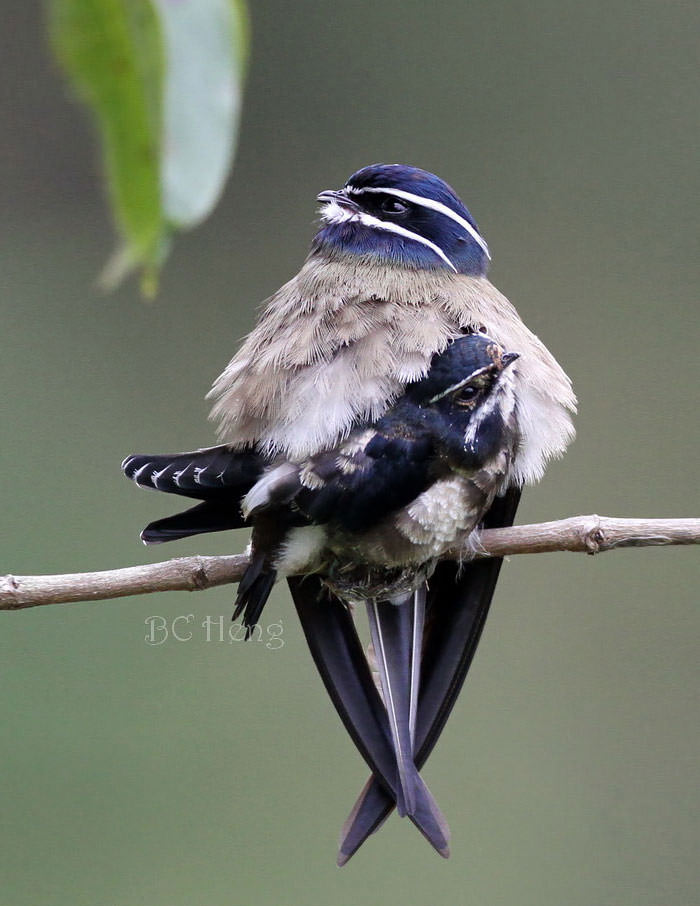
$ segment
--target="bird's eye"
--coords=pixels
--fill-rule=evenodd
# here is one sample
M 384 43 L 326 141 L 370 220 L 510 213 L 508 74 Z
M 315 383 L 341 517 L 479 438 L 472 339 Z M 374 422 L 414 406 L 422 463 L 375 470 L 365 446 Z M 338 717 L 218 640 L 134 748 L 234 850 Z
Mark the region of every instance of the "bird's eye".
M 406 213 L 408 210 L 408 205 L 394 198 L 386 198 L 380 203 L 380 208 L 383 213 L 392 214 L 396 215 Z
M 468 385 L 459 390 L 455 395 L 454 400 L 457 405 L 465 406 L 470 406 L 476 399 L 480 393 L 480 388 L 472 385 Z

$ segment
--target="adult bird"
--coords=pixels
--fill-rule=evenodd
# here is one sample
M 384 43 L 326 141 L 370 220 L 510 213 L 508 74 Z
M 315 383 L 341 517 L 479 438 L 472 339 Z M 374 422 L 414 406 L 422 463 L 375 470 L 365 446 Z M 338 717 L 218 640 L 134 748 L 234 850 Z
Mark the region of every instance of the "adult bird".
M 239 451 L 252 471 L 267 463 L 250 501 L 263 500 L 271 485 L 326 450 L 334 450 L 359 426 L 372 424 L 386 414 L 408 386 L 426 376 L 434 356 L 465 333 L 485 333 L 503 348 L 520 353 L 511 369 L 514 431 L 519 440 L 505 479 L 480 523 L 491 527 L 512 523 L 522 484 L 539 480 L 549 459 L 561 455 L 573 436 L 571 417 L 576 402 L 569 379 L 539 339 L 527 329 L 512 306 L 486 279 L 490 251 L 468 210 L 448 184 L 426 171 L 400 165 L 372 165 L 356 172 L 340 190 L 320 193 L 322 223 L 302 270 L 268 300 L 259 321 L 212 389 L 213 411 L 227 449 Z M 374 684 L 345 603 L 318 575 L 288 580 L 309 646 L 331 697 L 353 739 L 374 770 L 344 828 L 338 862 L 343 864 L 394 807 L 410 810 L 410 780 L 388 777 L 392 766 L 385 763 L 386 719 L 378 709 Z M 415 596 L 412 618 L 408 607 L 385 609 L 375 619 L 385 638 L 405 638 L 406 624 L 415 626 L 425 600 L 426 634 L 421 653 L 418 699 L 414 706 L 412 752 L 418 770 L 432 750 L 455 701 L 474 654 L 495 587 L 501 560 L 461 564 L 443 559 Z M 406 768 L 408 744 L 393 731 L 394 762 Z M 242 592 L 258 594 L 266 573 L 263 568 Z M 438 531 L 443 507 L 426 511 L 426 520 Z M 296 549 L 300 565 L 309 552 L 301 544 Z

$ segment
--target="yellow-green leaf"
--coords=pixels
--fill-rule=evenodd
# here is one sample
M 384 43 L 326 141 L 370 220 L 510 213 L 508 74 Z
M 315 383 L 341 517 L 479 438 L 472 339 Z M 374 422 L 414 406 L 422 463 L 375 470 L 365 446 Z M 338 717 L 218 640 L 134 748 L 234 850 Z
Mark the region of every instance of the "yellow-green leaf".
M 123 256 L 133 266 L 140 266 L 149 280 L 157 272 L 165 230 L 160 184 L 160 152 L 164 69 L 160 30 L 155 10 L 147 0 L 54 0 L 51 9 L 51 35 L 56 52 L 76 89 L 95 114 L 100 130 L 108 190 L 116 223 L 125 245 Z
M 57 55 L 76 90 L 93 112 L 99 125 L 109 196 L 122 244 L 105 269 L 102 282 L 113 286 L 136 266 L 142 270 L 142 288 L 150 295 L 156 290 L 158 270 L 168 250 L 172 229 L 193 226 L 207 216 L 219 198 L 232 161 L 239 115 L 248 41 L 247 17 L 243 0 L 51 0 L 51 37 Z

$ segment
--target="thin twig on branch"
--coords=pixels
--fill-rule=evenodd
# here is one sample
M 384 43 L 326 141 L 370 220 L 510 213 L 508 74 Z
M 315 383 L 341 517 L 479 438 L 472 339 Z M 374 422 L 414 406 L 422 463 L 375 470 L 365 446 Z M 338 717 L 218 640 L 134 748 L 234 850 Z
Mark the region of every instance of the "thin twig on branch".
M 50 604 L 100 600 L 155 592 L 179 590 L 196 591 L 239 581 L 248 563 L 247 555 L 226 556 L 193 556 L 156 563 L 97 572 L 59 575 L 0 577 L 0 610 L 14 610 Z M 480 535 L 473 556 L 481 557 L 565 551 L 593 554 L 618 548 L 660 545 L 700 544 L 700 519 L 637 519 L 604 517 L 589 515 L 544 523 L 485 530 Z M 465 552 L 454 551 L 455 558 Z

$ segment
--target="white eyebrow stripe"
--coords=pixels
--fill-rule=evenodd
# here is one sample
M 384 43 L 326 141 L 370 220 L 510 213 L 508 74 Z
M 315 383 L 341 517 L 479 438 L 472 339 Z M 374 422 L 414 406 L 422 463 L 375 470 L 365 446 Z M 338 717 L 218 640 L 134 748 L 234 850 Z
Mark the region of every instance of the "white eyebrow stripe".
M 438 394 L 429 399 L 428 403 L 432 404 L 440 400 L 458 390 L 481 375 L 489 372 L 491 366 L 485 366 L 476 370 Z
M 472 379 L 473 375 L 469 375 L 469 376 L 438 393 L 428 400 L 428 404 L 431 405 L 441 400 L 447 396 L 460 389 L 463 387 Z
M 436 200 L 405 191 L 400 189 L 376 187 L 357 188 L 352 186 L 345 186 L 344 190 L 349 194 L 376 193 L 389 194 L 436 211 L 450 218 L 461 226 L 465 231 L 469 233 L 482 249 L 490 261 L 491 258 L 487 243 L 474 227 L 465 219 L 444 204 Z
M 323 220 L 330 223 L 338 223 L 350 221 L 355 221 L 369 227 L 379 229 L 399 235 L 422 244 L 429 248 L 443 260 L 453 272 L 458 273 L 457 269 L 448 257 L 439 246 L 422 236 L 396 224 L 383 221 L 363 212 L 354 212 L 344 208 L 336 202 L 326 203 L 321 212 Z

